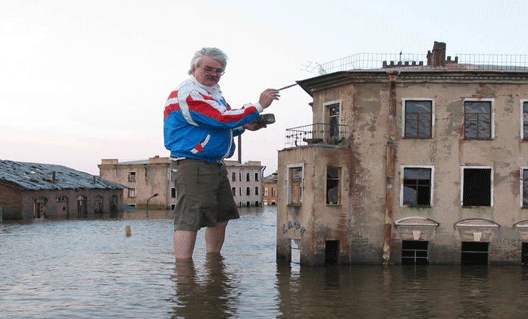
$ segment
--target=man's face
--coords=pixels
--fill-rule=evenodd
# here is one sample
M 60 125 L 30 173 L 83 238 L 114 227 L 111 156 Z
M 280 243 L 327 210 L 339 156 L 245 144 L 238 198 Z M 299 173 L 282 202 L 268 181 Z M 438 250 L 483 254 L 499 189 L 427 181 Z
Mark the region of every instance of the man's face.
M 224 71 L 224 65 L 220 62 L 216 60 L 209 56 L 204 56 L 201 61 L 199 65 L 192 73 L 198 82 L 206 86 L 210 87 L 216 85 L 219 81 Z

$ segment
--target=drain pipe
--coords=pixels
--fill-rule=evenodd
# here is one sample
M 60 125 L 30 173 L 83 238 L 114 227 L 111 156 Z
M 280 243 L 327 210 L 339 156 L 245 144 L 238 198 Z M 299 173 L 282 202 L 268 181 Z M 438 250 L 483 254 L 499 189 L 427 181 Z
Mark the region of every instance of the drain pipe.
M 395 187 L 394 183 L 396 150 L 396 80 L 400 72 L 398 71 L 389 71 L 387 73 L 389 77 L 389 107 L 388 130 L 388 139 L 386 149 L 386 174 L 386 189 L 385 216 L 384 231 L 383 254 L 384 265 L 387 266 L 389 263 L 391 251 L 392 222 L 393 216 L 393 207 L 395 200 Z

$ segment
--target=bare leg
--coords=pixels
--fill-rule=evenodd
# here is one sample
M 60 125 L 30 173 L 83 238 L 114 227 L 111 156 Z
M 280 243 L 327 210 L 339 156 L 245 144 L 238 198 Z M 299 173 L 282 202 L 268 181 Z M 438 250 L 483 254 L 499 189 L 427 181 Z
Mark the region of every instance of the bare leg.
M 196 240 L 197 235 L 197 231 L 178 231 L 178 230 L 174 232 L 174 252 L 176 260 L 181 259 L 188 259 L 192 258 L 194 248 Z
M 220 253 L 222 247 L 224 242 L 225 236 L 225 232 L 228 221 L 223 222 L 219 223 L 214 227 L 207 227 L 205 231 L 206 249 L 206 253 L 216 253 L 216 254 Z

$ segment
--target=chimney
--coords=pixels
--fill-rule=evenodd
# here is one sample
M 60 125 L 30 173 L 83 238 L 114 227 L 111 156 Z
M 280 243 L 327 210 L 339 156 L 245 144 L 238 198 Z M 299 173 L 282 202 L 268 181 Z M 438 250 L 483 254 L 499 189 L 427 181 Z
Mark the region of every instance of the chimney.
M 443 42 L 439 42 L 435 41 L 434 44 L 432 51 L 428 51 L 427 58 L 427 65 L 429 65 L 435 67 L 442 67 L 446 65 L 446 59 L 445 61 L 446 51 L 446 44 Z

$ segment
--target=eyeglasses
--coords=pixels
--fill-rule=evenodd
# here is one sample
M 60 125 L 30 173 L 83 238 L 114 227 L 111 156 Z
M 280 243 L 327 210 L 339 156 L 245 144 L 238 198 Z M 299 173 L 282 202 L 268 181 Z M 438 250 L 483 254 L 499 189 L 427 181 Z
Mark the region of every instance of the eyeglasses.
M 202 67 L 202 68 L 206 73 L 211 74 L 216 74 L 221 75 L 225 74 L 225 70 L 221 68 L 217 69 L 211 68 L 213 67 L 205 66 L 207 67 Z

